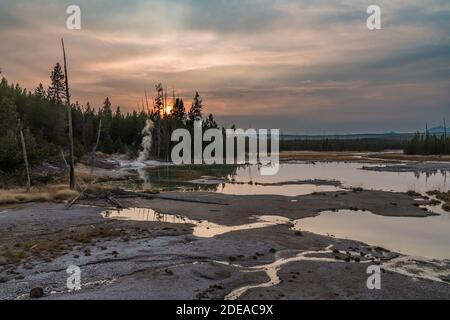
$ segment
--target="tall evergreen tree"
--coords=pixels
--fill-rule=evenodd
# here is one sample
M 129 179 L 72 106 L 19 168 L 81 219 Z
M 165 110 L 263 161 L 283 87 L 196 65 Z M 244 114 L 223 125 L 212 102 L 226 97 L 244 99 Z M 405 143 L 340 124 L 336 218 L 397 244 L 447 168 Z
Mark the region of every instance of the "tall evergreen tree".
M 57 62 L 50 76 L 51 81 L 51 85 L 48 89 L 48 98 L 53 101 L 57 103 L 62 104 L 65 99 L 66 99 L 65 78 L 60 64 L 58 63 Z
M 41 82 L 36 88 L 34 92 L 34 93 L 37 97 L 42 99 L 43 98 L 46 96 L 46 93 L 44 88 Z
M 178 122 L 184 123 L 186 117 L 186 113 L 183 100 L 184 99 L 176 98 L 174 105 L 171 112 L 171 116 Z
M 188 115 L 189 120 L 192 124 L 197 118 L 201 118 L 202 116 L 202 110 L 203 108 L 202 99 L 199 94 L 200 93 L 196 92 L 190 109 Z

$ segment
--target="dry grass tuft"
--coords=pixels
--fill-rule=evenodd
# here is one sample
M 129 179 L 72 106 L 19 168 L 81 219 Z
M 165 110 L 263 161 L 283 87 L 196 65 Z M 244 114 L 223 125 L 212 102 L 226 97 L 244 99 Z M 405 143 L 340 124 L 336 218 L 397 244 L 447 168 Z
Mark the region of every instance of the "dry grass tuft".
M 49 186 L 32 188 L 32 189 L 29 193 L 24 189 L 0 189 L 0 205 L 13 204 L 25 203 L 30 202 L 49 202 L 54 201 L 58 202 L 63 201 L 67 201 L 72 199 L 79 194 L 77 191 L 71 190 L 65 185 L 47 185 Z
M 432 191 L 433 192 L 428 192 L 429 195 L 433 195 L 437 197 L 436 198 L 444 202 L 444 203 L 442 206 L 442 208 L 446 211 L 450 211 L 450 191 L 446 192 Z

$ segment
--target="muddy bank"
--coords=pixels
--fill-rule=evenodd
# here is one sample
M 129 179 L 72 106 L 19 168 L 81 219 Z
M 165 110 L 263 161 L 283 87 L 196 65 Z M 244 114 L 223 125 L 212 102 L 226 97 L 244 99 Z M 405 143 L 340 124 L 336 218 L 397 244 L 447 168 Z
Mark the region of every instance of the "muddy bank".
M 393 163 L 400 162 L 409 162 L 407 161 L 418 162 L 425 161 L 446 162 L 450 162 L 450 156 L 446 155 L 409 155 L 405 154 L 401 151 L 391 152 L 325 152 L 303 151 L 284 151 L 280 153 L 280 160 L 283 161 L 355 161 L 374 163 L 381 162 Z
M 410 163 L 393 165 L 373 166 L 369 167 L 365 166 L 362 167 L 363 170 L 377 171 L 392 172 L 409 172 L 422 173 L 433 174 L 441 172 L 450 172 L 450 163 L 444 162 L 416 162 L 414 163 Z
M 288 222 L 257 228 L 226 232 L 210 237 L 193 236 L 195 226 L 188 223 L 173 223 L 169 221 L 130 221 L 122 219 L 104 219 L 101 214 L 105 207 L 75 206 L 69 211 L 59 204 L 27 204 L 22 207 L 5 209 L 0 212 L 0 299 L 27 298 L 31 288 L 42 287 L 46 295 L 43 299 L 190 299 L 259 298 L 276 299 L 323 298 L 342 299 L 365 298 L 369 299 L 450 298 L 449 284 L 445 281 L 449 275 L 450 261 L 424 261 L 430 272 L 412 272 L 418 261 L 405 261 L 401 255 L 355 241 L 338 239 L 292 229 L 292 224 Z M 184 216 L 193 220 L 207 220 L 218 225 L 233 226 L 255 223 L 255 217 L 265 215 L 277 215 L 293 220 L 316 215 L 323 210 L 335 208 L 364 208 L 379 215 L 424 217 L 427 213 L 415 205 L 414 198 L 405 194 L 375 191 L 356 191 L 352 192 L 332 192 L 296 197 L 268 196 L 234 196 L 211 193 L 169 193 L 174 197 L 213 201 L 221 204 L 190 203 L 157 199 L 153 200 L 133 199 L 125 200 L 129 206 L 152 208 L 158 212 Z M 386 290 L 369 291 L 365 286 L 367 275 L 365 265 L 369 262 L 383 266 L 388 272 L 382 275 Z M 68 275 L 66 270 L 71 264 L 81 267 L 82 291 L 68 292 L 66 285 Z M 276 283 L 266 285 L 271 278 L 265 266 L 277 264 Z M 309 258 L 297 260 L 298 255 Z

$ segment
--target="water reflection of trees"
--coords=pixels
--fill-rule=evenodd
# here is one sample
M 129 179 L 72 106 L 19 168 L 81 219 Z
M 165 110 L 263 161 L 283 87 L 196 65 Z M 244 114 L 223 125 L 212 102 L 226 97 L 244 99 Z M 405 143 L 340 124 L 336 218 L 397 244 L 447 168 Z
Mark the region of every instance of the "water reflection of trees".
M 145 170 L 146 178 L 154 189 L 155 188 L 167 191 L 173 190 L 194 191 L 203 191 L 216 192 L 219 188 L 224 186 L 225 182 L 235 176 L 239 167 L 243 165 L 182 165 L 180 166 L 164 166 L 153 168 L 149 168 Z M 208 178 L 207 183 L 194 182 L 197 180 L 203 179 Z
M 440 170 L 435 169 L 437 170 L 430 170 L 424 171 L 420 170 L 418 171 L 414 171 L 414 174 L 415 178 L 420 179 L 423 173 L 427 179 L 433 176 L 440 175 L 446 180 L 447 173 L 450 172 L 450 170 L 446 170 L 438 169 Z

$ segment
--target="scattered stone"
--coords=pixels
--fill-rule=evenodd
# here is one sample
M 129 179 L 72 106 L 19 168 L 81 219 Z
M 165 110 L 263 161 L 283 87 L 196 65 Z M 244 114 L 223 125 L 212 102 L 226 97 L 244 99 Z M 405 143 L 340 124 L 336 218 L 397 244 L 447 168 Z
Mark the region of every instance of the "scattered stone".
M 332 251 L 334 254 L 338 254 L 339 252 L 339 250 L 335 249 Z
M 297 231 L 296 230 L 295 235 L 299 236 L 303 236 L 303 235 L 302 231 Z
M 36 299 L 40 298 L 44 296 L 44 292 L 43 288 L 39 287 L 37 287 L 32 289 L 31 288 L 30 294 L 30 298 L 32 299 Z
M 271 253 L 276 253 L 276 249 L 272 248 L 268 251 Z
M 169 269 L 165 269 L 165 272 L 169 275 L 174 275 L 173 271 Z
M 0 277 L 0 283 L 4 283 L 8 282 L 8 278 L 4 277 Z
M 231 255 L 228 259 L 230 260 L 228 261 L 236 261 L 236 257 L 232 256 Z

